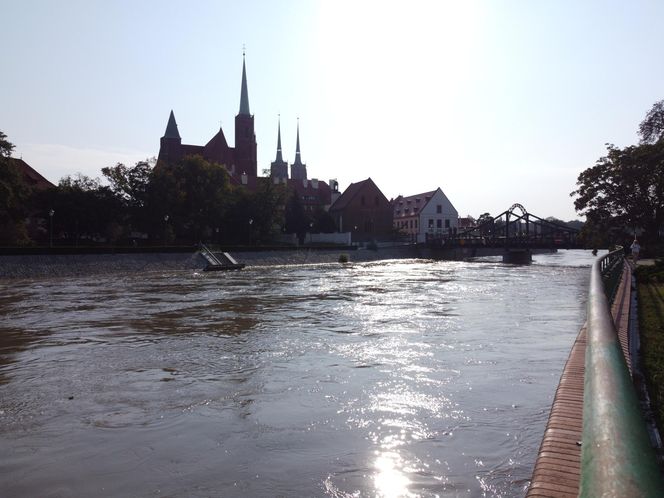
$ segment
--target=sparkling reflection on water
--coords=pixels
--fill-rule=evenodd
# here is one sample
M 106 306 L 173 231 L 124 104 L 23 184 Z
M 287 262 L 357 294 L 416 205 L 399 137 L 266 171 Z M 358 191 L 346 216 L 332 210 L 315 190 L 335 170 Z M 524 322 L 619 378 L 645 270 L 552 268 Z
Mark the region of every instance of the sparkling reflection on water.
M 538 257 L 532 266 L 509 266 L 493 260 L 478 262 L 385 261 L 365 264 L 265 267 L 225 274 L 166 273 L 0 283 L 0 487 L 11 496 L 429 496 L 522 496 L 529 478 L 562 367 L 583 319 L 591 254 L 571 251 Z

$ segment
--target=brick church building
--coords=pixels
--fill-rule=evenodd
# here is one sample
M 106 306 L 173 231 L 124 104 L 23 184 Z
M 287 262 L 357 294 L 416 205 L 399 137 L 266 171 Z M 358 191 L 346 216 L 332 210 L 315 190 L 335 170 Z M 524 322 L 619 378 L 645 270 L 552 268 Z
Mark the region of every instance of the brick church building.
M 324 181 L 307 178 L 307 166 L 301 161 L 299 130 L 298 121 L 295 162 L 290 166 L 290 179 L 288 173 L 288 163 L 282 158 L 280 123 L 278 129 L 277 156 L 270 169 L 271 173 L 269 178 L 258 178 L 257 155 L 257 143 L 254 128 L 254 116 L 250 113 L 245 59 L 243 55 L 242 77 L 239 112 L 235 118 L 235 136 L 234 147 L 229 146 L 222 128 L 204 145 L 191 145 L 182 143 L 173 111 L 171 111 L 164 135 L 161 139 L 156 168 L 161 168 L 178 162 L 186 156 L 199 155 L 208 161 L 226 166 L 232 184 L 243 186 L 254 191 L 260 181 L 271 181 L 276 184 L 285 184 L 300 197 L 305 210 L 314 211 L 321 208 L 326 209 L 331 205 L 333 196 L 337 191 L 336 181 L 333 189 Z
M 254 128 L 254 116 L 250 114 L 245 62 L 243 59 L 241 94 L 239 114 L 235 117 L 235 147 L 230 147 L 221 128 L 210 140 L 206 145 L 190 145 L 182 143 L 173 111 L 171 111 L 165 133 L 160 142 L 160 148 L 156 164 L 157 168 L 176 163 L 186 156 L 191 155 L 199 155 L 208 161 L 225 165 L 232 179 L 237 180 L 244 175 L 255 180 L 257 176 L 257 146 Z

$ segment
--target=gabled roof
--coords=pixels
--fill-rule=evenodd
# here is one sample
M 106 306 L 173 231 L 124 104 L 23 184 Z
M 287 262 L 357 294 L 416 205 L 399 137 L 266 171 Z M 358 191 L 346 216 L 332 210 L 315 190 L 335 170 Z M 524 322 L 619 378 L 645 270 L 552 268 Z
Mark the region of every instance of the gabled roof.
M 221 127 L 220 127 L 219 131 L 214 135 L 204 147 L 207 149 L 214 148 L 220 146 L 227 150 L 228 146 L 225 136 Z
M 382 194 L 380 190 L 371 178 L 366 178 L 368 179 L 355 183 L 351 183 L 339 197 L 330 208 L 330 211 L 335 210 L 340 210 L 345 209 L 360 191 L 367 185 L 372 185 Z
M 419 215 L 422 210 L 429 204 L 433 198 L 433 196 L 439 192 L 443 197 L 452 207 L 456 211 L 454 207 L 440 187 L 439 186 L 436 190 L 413 195 L 404 197 L 405 196 L 398 196 L 393 202 L 393 207 L 395 214 L 397 210 L 401 210 L 400 217 L 413 216 Z M 407 215 L 403 214 L 403 209 L 408 208 L 412 208 L 417 207 L 418 208 L 417 212 L 412 212 Z
M 400 196 L 394 199 L 394 210 L 400 210 L 405 207 L 417 207 L 418 209 L 417 213 L 419 213 L 430 201 L 433 196 L 439 189 L 436 190 L 422 193 L 409 196 Z
M 13 158 L 9 158 L 12 164 L 16 167 L 27 185 L 38 190 L 45 190 L 56 186 L 30 166 L 22 159 Z

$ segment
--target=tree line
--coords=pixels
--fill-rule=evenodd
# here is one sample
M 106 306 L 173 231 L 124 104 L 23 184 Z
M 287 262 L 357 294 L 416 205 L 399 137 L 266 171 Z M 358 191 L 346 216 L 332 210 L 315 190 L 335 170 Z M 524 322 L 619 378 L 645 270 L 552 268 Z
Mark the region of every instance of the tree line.
M 79 174 L 62 178 L 56 187 L 45 190 L 32 189 L 25 182 L 11 156 L 14 147 L 0 131 L 0 246 L 54 245 L 83 246 L 104 244 L 123 245 L 187 245 L 202 242 L 224 245 L 268 244 L 274 242 L 280 234 L 296 233 L 301 239 L 306 231 L 333 232 L 336 228 L 332 219 L 322 208 L 312 212 L 306 211 L 299 196 L 282 184 L 276 185 L 267 178 L 259 178 L 256 189 L 251 191 L 241 186 L 232 185 L 225 166 L 209 162 L 199 156 L 186 157 L 177 164 L 155 168 L 155 159 L 137 162 L 133 167 L 119 164 L 101 169 L 105 182 Z
M 638 144 L 621 148 L 606 143 L 607 153 L 596 161 L 595 165 L 585 170 L 579 175 L 576 188 L 570 195 L 576 198 L 574 202 L 576 211 L 587 218 L 582 233 L 586 246 L 601 247 L 616 243 L 625 243 L 630 239 L 636 237 L 652 248 L 660 245 L 663 233 L 664 213 L 664 99 L 654 104 L 640 124 L 638 132 L 640 139 Z

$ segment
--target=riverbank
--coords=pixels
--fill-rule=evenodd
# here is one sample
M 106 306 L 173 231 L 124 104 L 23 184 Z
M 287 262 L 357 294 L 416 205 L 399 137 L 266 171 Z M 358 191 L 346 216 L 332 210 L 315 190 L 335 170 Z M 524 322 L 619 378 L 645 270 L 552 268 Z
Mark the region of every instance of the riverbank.
M 655 417 L 660 434 L 664 426 L 664 337 L 662 333 L 664 326 L 664 266 L 655 263 L 655 261 L 645 262 L 640 261 L 636 271 L 638 291 L 638 316 L 643 367 Z
M 161 253 L 99 254 L 44 254 L 0 255 L 0 279 L 25 278 L 66 277 L 118 273 L 140 273 L 153 271 L 202 270 L 207 265 L 206 261 L 198 252 L 178 253 Z M 326 248 L 308 249 L 253 251 L 244 250 L 231 253 L 238 262 L 245 263 L 248 267 L 255 266 L 285 265 L 327 263 L 337 263 L 342 254 L 346 255 L 349 262 L 359 262 L 392 259 L 419 258 L 420 254 L 415 245 L 383 247 L 376 250 L 360 249 L 355 250 Z

